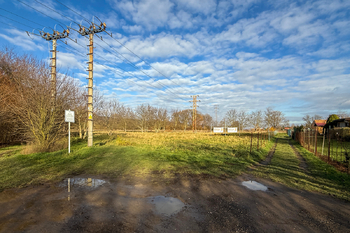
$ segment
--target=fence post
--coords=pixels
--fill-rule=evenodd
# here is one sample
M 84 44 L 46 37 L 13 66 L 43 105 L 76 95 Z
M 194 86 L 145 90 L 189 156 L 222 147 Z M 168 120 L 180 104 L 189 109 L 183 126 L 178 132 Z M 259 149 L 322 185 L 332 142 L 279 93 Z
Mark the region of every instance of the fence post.
M 253 137 L 253 133 L 251 131 L 251 140 L 250 149 L 250 153 L 252 153 L 252 143 Z
M 322 151 L 321 155 L 323 156 L 324 147 L 325 137 L 325 131 L 323 134 L 323 140 L 322 147 Z
M 310 151 L 310 129 L 308 129 L 308 151 Z
M 330 129 L 328 129 L 328 162 L 330 159 L 330 140 L 331 142 L 330 137 Z
M 315 146 L 314 153 L 316 157 L 317 155 L 317 129 L 315 129 Z
M 258 131 L 257 140 L 257 150 L 259 150 L 259 137 L 260 133 Z

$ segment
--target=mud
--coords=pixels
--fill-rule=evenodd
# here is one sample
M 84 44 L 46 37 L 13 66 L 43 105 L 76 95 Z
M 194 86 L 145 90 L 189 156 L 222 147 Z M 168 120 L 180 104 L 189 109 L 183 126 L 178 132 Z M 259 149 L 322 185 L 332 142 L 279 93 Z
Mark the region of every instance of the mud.
M 277 146 L 278 140 L 277 138 L 273 147 L 272 147 L 267 156 L 265 160 L 260 163 L 262 165 L 267 165 L 271 163 L 271 160 L 275 152 Z
M 224 180 L 205 176 L 190 176 L 178 175 L 173 179 L 164 180 L 157 175 L 143 178 L 127 177 L 116 180 L 109 180 L 105 177 L 70 177 L 77 180 L 90 178 L 104 180 L 104 184 L 94 187 L 82 185 L 72 185 L 70 192 L 62 182 L 55 184 L 48 184 L 20 189 L 12 189 L 3 191 L 0 195 L 0 232 L 348 232 L 350 228 L 350 203 L 324 195 L 292 189 L 268 180 L 257 178 L 250 175 L 244 175 L 237 178 Z M 255 181 L 267 187 L 266 191 L 253 191 L 242 185 L 243 181 Z
M 303 158 L 293 145 L 290 144 L 290 140 L 289 143 L 295 154 L 299 160 L 299 167 L 305 171 L 303 172 L 308 172 L 308 166 L 305 159 Z

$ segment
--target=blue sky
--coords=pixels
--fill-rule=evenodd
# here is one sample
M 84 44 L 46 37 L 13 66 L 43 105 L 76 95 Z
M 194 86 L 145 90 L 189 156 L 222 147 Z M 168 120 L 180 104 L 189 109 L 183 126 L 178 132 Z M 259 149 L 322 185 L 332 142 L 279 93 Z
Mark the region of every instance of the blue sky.
M 72 21 L 88 26 L 86 20 L 100 23 L 96 17 L 107 24 L 107 32 L 112 33 L 113 39 L 105 32 L 97 34 L 103 38 L 94 37 L 95 48 L 94 83 L 107 98 L 115 98 L 131 107 L 145 102 L 160 107 L 184 109 L 191 107 L 190 95 L 200 95 L 199 111 L 215 116 L 214 105 L 219 105 L 219 116 L 223 117 L 226 111 L 233 109 L 251 111 L 272 107 L 285 113 L 292 123 L 302 123 L 301 118 L 307 114 L 316 114 L 324 116 L 341 111 L 350 112 L 350 1 L 332 0 L 321 1 L 255 0 L 141 0 L 137 1 L 115 0 L 98 1 L 36 0 L 0 0 L 0 20 L 2 24 L 0 35 L 0 45 L 12 47 L 19 53 L 29 53 L 48 62 L 50 44 L 39 36 L 28 37 L 25 31 L 38 33 L 38 29 L 50 32 L 52 27 L 62 31 L 67 25 L 76 29 L 80 28 Z M 86 67 L 86 47 L 88 40 L 72 30 L 69 37 L 78 43 L 68 39 L 58 42 L 58 66 L 61 72 L 70 71 L 71 75 L 85 85 L 87 76 Z

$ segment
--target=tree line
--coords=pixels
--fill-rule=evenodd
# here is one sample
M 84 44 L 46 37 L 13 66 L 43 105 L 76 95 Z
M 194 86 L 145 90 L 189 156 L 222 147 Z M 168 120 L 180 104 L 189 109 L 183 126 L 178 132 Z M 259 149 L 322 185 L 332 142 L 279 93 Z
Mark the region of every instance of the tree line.
M 45 63 L 29 55 L 19 55 L 8 49 L 3 49 L 0 53 L 0 144 L 7 144 L 15 142 L 31 143 L 37 146 L 41 151 L 47 151 L 54 147 L 57 142 L 67 135 L 67 125 L 64 120 L 64 111 L 69 109 L 75 111 L 75 124 L 72 124 L 72 129 L 78 132 L 79 138 L 87 138 L 87 90 L 74 79 L 67 74 L 57 73 L 55 104 L 52 103 L 52 84 L 50 80 L 50 67 Z M 193 109 L 168 109 L 147 104 L 141 104 L 133 108 L 115 99 L 106 99 L 101 93 L 94 89 L 93 105 L 94 109 L 94 129 L 106 130 L 109 134 L 116 130 L 145 132 L 150 131 L 159 132 L 163 130 L 193 130 Z M 280 128 L 289 124 L 282 112 L 268 108 L 264 111 L 258 110 L 250 113 L 233 109 L 228 111 L 225 116 L 226 125 L 230 127 L 238 127 L 242 129 L 252 127 L 256 130 L 269 127 Z M 209 130 L 214 126 L 224 126 L 224 121 L 214 122 L 212 116 L 197 111 L 196 120 L 196 130 Z

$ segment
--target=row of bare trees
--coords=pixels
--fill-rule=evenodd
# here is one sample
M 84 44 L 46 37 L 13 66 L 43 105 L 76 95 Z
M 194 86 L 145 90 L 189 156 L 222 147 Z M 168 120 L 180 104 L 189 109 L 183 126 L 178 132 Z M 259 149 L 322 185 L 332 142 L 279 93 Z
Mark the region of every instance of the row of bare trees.
M 151 106 L 150 104 L 142 104 L 135 107 L 134 109 L 123 104 L 114 99 L 110 100 L 107 100 L 100 102 L 100 107 L 99 111 L 95 111 L 96 127 L 100 129 L 104 129 L 111 133 L 116 130 L 135 130 L 143 132 L 148 131 L 153 131 L 158 132 L 162 130 L 193 130 L 193 113 L 192 109 L 180 110 L 175 109 L 170 111 L 164 108 Z M 204 115 L 197 111 L 196 124 L 196 129 L 203 130 L 209 130 L 212 124 L 212 117 L 208 114 Z
M 265 111 L 259 110 L 254 111 L 250 113 L 243 111 L 237 111 L 236 109 L 232 109 L 227 112 L 225 118 L 220 122 L 220 126 L 225 124 L 230 127 L 239 127 L 240 129 L 244 129 L 248 127 L 254 128 L 254 130 L 258 130 L 262 128 L 268 128 L 272 127 L 276 129 L 280 129 L 289 126 L 289 122 L 281 111 L 274 110 L 269 107 Z

